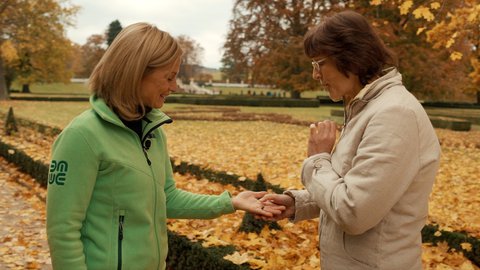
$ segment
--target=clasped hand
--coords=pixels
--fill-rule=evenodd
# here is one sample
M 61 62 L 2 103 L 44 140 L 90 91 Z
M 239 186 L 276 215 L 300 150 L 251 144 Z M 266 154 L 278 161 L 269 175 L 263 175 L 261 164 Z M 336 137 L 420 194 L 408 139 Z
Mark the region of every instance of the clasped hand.
M 256 218 L 270 221 L 279 220 L 290 217 L 294 214 L 295 210 L 294 199 L 288 195 L 282 194 L 269 194 L 265 191 L 258 192 L 248 191 L 243 191 L 233 198 L 232 199 L 233 206 L 237 210 L 243 210 L 253 214 Z
M 259 192 L 246 191 L 242 192 L 232 199 L 235 209 L 242 210 L 252 213 L 257 218 L 265 220 L 275 221 L 293 217 L 295 213 L 295 201 L 293 197 L 285 194 L 267 194 L 267 192 Z M 336 135 L 337 126 L 335 122 L 326 119 L 325 121 L 316 123 L 310 125 L 310 136 L 308 141 L 307 152 L 308 157 L 321 153 L 331 153 L 333 149 L 336 139 Z

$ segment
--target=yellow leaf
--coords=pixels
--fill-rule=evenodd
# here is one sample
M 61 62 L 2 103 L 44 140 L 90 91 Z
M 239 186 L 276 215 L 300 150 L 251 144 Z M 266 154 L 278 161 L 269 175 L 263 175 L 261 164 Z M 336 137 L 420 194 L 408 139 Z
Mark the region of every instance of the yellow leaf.
M 6 62 L 10 62 L 14 60 L 18 59 L 18 56 L 16 48 L 14 46 L 10 40 L 7 40 L 3 42 L 0 47 L 0 55 Z
M 447 48 L 449 48 L 455 43 L 455 39 L 451 38 L 447 41 L 447 42 L 445 46 Z
M 460 270 L 475 270 L 475 269 L 471 262 L 467 260 L 463 262 L 459 269 Z
M 454 61 L 462 59 L 463 55 L 462 53 L 456 51 L 454 52 L 450 55 L 450 59 Z
M 240 265 L 244 263 L 248 262 L 248 255 L 249 254 L 245 253 L 241 255 L 240 254 L 237 250 L 236 252 L 230 255 L 227 255 L 223 257 L 223 258 L 232 262 L 235 264 Z
M 472 249 L 472 245 L 470 243 L 464 242 L 466 243 L 462 243 L 460 244 L 462 248 L 463 249 L 470 252 Z
M 426 28 L 425 27 L 421 27 L 420 29 L 419 27 L 416 34 L 418 35 L 422 33 Z
M 434 236 L 439 237 L 443 234 L 439 231 L 436 231 L 434 234 Z
M 419 7 L 413 11 L 413 15 L 414 15 L 416 19 L 422 18 L 422 17 L 428 21 L 432 21 L 434 19 L 434 15 L 433 15 L 428 7 L 421 6 Z
M 412 7 L 413 3 L 413 1 L 409 0 L 404 2 L 399 6 L 401 7 L 399 7 L 401 15 L 406 15 L 411 7 Z
M 441 4 L 440 6 L 440 3 L 436 2 L 434 2 L 430 4 L 431 9 L 436 9 L 440 8 Z
M 370 5 L 377 6 L 381 4 L 382 2 L 382 0 L 371 0 L 370 3 Z

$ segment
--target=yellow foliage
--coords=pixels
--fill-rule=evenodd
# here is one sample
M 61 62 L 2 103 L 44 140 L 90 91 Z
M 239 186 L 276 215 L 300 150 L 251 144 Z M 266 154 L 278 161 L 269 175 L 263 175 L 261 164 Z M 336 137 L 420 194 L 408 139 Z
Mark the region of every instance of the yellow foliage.
M 422 33 L 426 28 L 425 27 L 421 27 L 417 29 L 417 33 L 416 34 L 418 35 Z
M 455 39 L 454 38 L 450 38 L 446 43 L 445 47 L 448 48 L 449 48 L 455 43 Z
M 401 15 L 405 15 L 408 14 L 409 11 L 413 4 L 413 1 L 409 0 L 408 0 L 404 2 L 399 6 L 400 12 Z
M 469 75 L 469 77 L 471 77 L 474 84 L 479 85 L 480 85 L 480 61 L 476 58 L 472 57 L 471 60 L 471 64 L 473 68 L 473 70 Z
M 5 40 L 0 46 L 0 57 L 4 59 L 5 62 L 11 62 L 19 58 L 18 57 L 17 51 L 14 46 L 10 40 Z
M 430 22 L 434 20 L 434 16 L 431 12 L 429 8 L 424 6 L 421 6 L 419 7 L 413 11 L 413 15 L 414 15 L 416 19 L 423 18 Z
M 240 265 L 249 261 L 248 255 L 247 253 L 241 254 L 237 251 L 236 252 L 230 255 L 228 255 L 224 256 L 224 259 L 228 260 L 234 263 L 235 264 Z
M 470 252 L 472 249 L 472 245 L 470 243 L 464 242 L 466 243 L 461 243 L 461 245 L 462 249 L 463 249 Z
M 454 51 L 454 52 L 450 54 L 450 58 L 453 62 L 454 61 L 462 59 L 463 55 L 463 54 L 457 51 Z
M 382 4 L 382 0 L 370 0 L 370 5 L 377 6 Z
M 441 4 L 440 6 L 440 3 L 436 2 L 434 2 L 430 4 L 430 8 L 432 9 L 436 9 L 440 8 Z

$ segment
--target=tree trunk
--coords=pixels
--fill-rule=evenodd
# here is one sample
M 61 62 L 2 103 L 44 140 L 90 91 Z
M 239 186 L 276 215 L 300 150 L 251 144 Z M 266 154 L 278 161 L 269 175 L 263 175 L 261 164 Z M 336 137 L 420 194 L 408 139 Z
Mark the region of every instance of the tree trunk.
M 5 75 L 5 70 L 3 62 L 3 61 L 0 57 L 0 100 L 8 100 L 9 98 L 8 91 L 6 86 Z
M 30 91 L 29 84 L 23 84 L 22 87 L 22 93 L 31 93 Z
M 480 91 L 477 91 L 477 104 L 480 104 Z
M 300 93 L 300 92 L 295 90 L 291 90 L 290 92 L 291 96 L 291 98 L 296 99 L 297 99 L 301 98 Z

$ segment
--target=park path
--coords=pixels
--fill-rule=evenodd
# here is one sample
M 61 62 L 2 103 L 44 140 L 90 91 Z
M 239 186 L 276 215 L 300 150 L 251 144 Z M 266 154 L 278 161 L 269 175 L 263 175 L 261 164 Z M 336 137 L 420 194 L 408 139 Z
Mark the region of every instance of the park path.
M 46 238 L 45 221 L 45 197 L 46 191 L 37 184 L 29 175 L 19 172 L 15 166 L 4 159 L 0 157 L 0 269 L 31 269 L 52 270 Z

